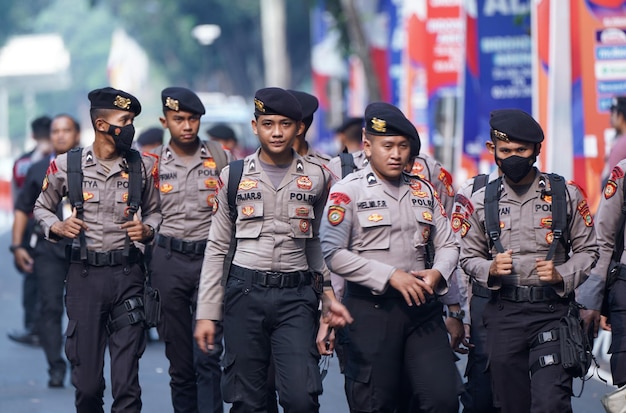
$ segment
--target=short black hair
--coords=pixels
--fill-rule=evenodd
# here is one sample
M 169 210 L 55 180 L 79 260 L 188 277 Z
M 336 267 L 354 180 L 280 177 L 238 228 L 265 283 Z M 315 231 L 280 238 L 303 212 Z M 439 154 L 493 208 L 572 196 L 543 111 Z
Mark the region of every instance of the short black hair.
M 90 117 L 92 125 L 93 126 L 95 127 L 95 120 L 101 117 L 106 117 L 111 111 L 111 109 L 91 108 L 90 111 Z
M 31 122 L 31 128 L 32 134 L 34 139 L 49 139 L 50 135 L 50 130 L 52 119 L 48 116 L 43 115 L 35 119 Z
M 69 119 L 72 123 L 76 131 L 76 132 L 80 133 L 80 123 L 72 116 L 66 113 L 60 113 L 55 116 L 52 120 L 53 121 L 59 118 L 65 118 Z

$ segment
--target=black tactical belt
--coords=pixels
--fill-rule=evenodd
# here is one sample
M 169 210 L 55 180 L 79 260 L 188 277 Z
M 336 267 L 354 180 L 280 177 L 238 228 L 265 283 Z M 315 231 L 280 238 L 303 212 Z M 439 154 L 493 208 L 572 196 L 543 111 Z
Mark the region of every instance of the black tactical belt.
M 198 241 L 187 241 L 163 235 L 157 233 L 155 242 L 159 246 L 167 249 L 173 251 L 179 252 L 184 254 L 188 254 L 203 255 L 205 251 L 206 245 L 206 240 Z
M 348 281 L 346 284 L 346 291 L 345 295 L 349 295 L 357 297 L 371 298 L 382 299 L 404 299 L 402 294 L 394 288 L 389 288 L 382 294 L 374 294 L 371 289 L 368 288 L 353 282 Z M 426 303 L 430 303 L 436 300 L 436 296 L 425 294 Z
M 516 302 L 542 302 L 560 300 L 568 300 L 568 297 L 564 298 L 559 296 L 552 287 L 534 286 L 518 286 L 504 285 L 498 290 L 494 290 L 494 294 L 504 300 Z
M 492 294 L 491 290 L 481 285 L 478 282 L 474 281 L 472 283 L 472 295 L 477 296 L 483 298 L 491 298 Z
M 231 267 L 230 276 L 243 281 L 251 281 L 251 283 L 266 287 L 279 288 L 292 288 L 301 285 L 306 285 L 311 284 L 311 274 L 307 271 L 283 272 L 257 271 L 237 266 L 233 264 Z
M 103 266 L 114 266 L 126 264 L 134 264 L 139 262 L 141 258 L 141 253 L 139 249 L 134 248 L 129 251 L 129 256 L 125 259 L 123 256 L 123 250 L 117 250 L 102 252 L 88 250 L 86 262 L 89 265 L 98 267 Z M 71 248 L 69 255 L 70 262 L 75 263 L 82 263 L 80 255 L 80 248 Z

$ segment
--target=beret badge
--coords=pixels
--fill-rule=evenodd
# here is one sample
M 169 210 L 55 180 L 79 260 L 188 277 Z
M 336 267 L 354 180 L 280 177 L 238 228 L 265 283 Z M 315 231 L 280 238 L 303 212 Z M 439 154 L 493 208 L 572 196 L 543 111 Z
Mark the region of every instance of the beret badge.
M 495 129 L 493 129 L 493 133 L 496 138 L 505 142 L 509 142 L 510 141 L 508 135 L 505 133 Z
M 258 111 L 263 112 L 265 112 L 264 103 L 260 100 L 256 98 L 254 100 L 255 107 Z
M 382 133 L 386 132 L 386 121 L 381 119 L 376 118 L 372 118 L 371 121 L 372 125 L 371 127 L 374 131 Z
M 175 111 L 179 111 L 179 101 L 170 97 L 167 97 L 166 99 L 165 106 L 170 109 Z
M 126 110 L 130 109 L 131 101 L 131 99 L 122 97 L 123 96 L 117 95 L 113 104 L 121 109 Z

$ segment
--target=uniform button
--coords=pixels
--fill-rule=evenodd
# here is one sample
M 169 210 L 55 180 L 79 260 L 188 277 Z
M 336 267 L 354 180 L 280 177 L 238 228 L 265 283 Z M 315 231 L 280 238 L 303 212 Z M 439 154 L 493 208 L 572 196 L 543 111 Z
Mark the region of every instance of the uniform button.
M 376 304 L 375 303 L 374 308 L 379 309 L 380 309 L 380 304 Z
M 549 306 L 548 307 L 551 312 L 554 312 L 555 311 L 555 307 L 554 304 L 549 304 Z

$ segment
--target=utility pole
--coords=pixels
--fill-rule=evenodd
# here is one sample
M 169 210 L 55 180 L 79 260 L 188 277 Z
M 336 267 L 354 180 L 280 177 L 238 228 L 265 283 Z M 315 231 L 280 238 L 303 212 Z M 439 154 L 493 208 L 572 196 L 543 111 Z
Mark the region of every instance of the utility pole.
M 272 86 L 286 88 L 290 87 L 291 80 L 290 63 L 287 53 L 286 34 L 286 9 L 285 0 L 260 0 L 261 29 L 262 33 L 263 52 L 265 73 L 265 86 L 269 87 Z

